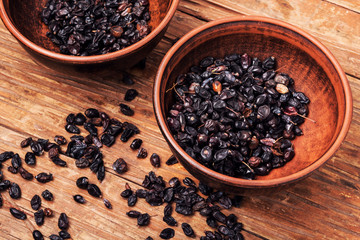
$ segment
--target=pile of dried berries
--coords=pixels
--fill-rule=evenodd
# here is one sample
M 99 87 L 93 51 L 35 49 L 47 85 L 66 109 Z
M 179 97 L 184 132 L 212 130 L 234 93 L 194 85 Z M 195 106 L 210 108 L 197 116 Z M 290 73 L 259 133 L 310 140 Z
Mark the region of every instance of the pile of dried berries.
M 204 184 L 200 182 L 198 187 L 193 180 L 187 177 L 182 181 L 185 186 L 181 185 L 180 181 L 176 176 L 168 181 L 168 186 L 161 176 L 156 176 L 155 172 L 150 172 L 145 177 L 142 186 L 146 189 L 140 189 L 133 191 L 127 183 L 124 190 L 120 195 L 128 200 L 128 206 L 133 207 L 136 203 L 138 198 L 143 198 L 146 202 L 152 206 L 159 206 L 165 204 L 163 220 L 168 226 L 178 226 L 177 220 L 172 216 L 173 210 L 173 203 L 175 203 L 175 211 L 180 214 L 187 216 L 193 215 L 195 211 L 200 212 L 200 215 L 204 216 L 208 225 L 216 231 L 205 231 L 205 236 L 199 238 L 203 240 L 218 239 L 230 239 L 239 240 L 244 238 L 241 232 L 243 226 L 242 223 L 238 222 L 237 218 L 233 213 L 227 216 L 221 212 L 221 208 L 228 209 L 234 206 L 239 207 L 242 197 L 229 198 L 223 191 L 216 191 Z M 132 210 L 126 213 L 130 218 L 137 218 L 138 226 L 147 226 L 150 222 L 151 217 L 146 213 L 142 213 Z M 175 231 L 171 228 L 166 228 L 158 235 L 163 239 L 169 239 L 174 237 Z M 181 226 L 185 235 L 191 237 L 195 237 L 195 234 L 191 226 L 187 223 L 182 223 Z M 205 198 L 200 195 L 198 191 L 202 194 Z M 150 236 L 148 240 L 152 239 Z
M 48 0 L 45 7 L 41 13 L 41 19 L 49 28 L 47 35 L 53 43 L 60 47 L 60 53 L 80 56 L 97 55 L 104 54 L 120 50 L 133 44 L 142 39 L 150 33 L 150 27 L 147 22 L 150 20 L 149 5 L 149 0 L 81 0 L 77 1 L 71 0 Z
M 262 62 L 257 58 L 252 58 L 246 54 L 241 55 L 231 54 L 222 59 L 216 59 L 209 57 L 202 60 L 199 65 L 190 68 L 190 72 L 178 76 L 173 88 L 175 101 L 168 114 L 167 122 L 178 144 L 193 158 L 202 164 L 216 171 L 228 175 L 248 179 L 253 179 L 258 175 L 266 175 L 274 168 L 279 168 L 292 159 L 295 154 L 293 145 L 290 140 L 304 133 L 299 127 L 307 117 L 309 100 L 304 93 L 295 91 L 294 86 L 294 80 L 286 74 L 275 72 L 275 57 L 269 57 Z
M 105 174 L 105 170 L 103 158 L 103 155 L 99 149 L 104 145 L 110 148 L 115 142 L 116 137 L 121 134 L 120 139 L 123 142 L 127 142 L 133 135 L 140 133 L 140 131 L 134 124 L 126 122 L 123 123 L 116 119 L 110 117 L 105 113 L 93 108 L 88 108 L 84 114 L 80 113 L 76 114 L 69 114 L 66 119 L 67 123 L 65 127 L 66 130 L 71 133 L 80 134 L 80 130 L 78 126 L 84 126 L 84 128 L 89 134 L 84 137 L 80 135 L 75 135 L 70 138 L 71 140 L 68 144 L 65 154 L 70 157 L 75 158 L 75 163 L 78 168 L 85 168 L 89 167 L 91 171 L 95 173 L 99 181 L 103 181 Z M 97 127 L 102 128 L 102 132 L 100 134 Z M 57 152 L 57 158 L 60 151 Z

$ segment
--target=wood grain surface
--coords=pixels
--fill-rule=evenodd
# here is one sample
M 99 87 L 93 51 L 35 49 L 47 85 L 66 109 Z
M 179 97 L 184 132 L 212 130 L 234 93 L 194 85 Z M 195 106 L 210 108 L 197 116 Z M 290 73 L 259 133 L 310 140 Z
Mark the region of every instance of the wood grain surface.
M 67 168 L 56 167 L 46 155 L 39 157 L 36 167 L 26 167 L 33 175 L 43 171 L 54 173 L 54 181 L 46 184 L 26 180 L 7 171 L 8 161 L 3 166 L 4 177 L 19 184 L 22 189 L 22 198 L 18 200 L 11 199 L 8 193 L 3 191 L 4 205 L 0 210 L 0 239 L 32 239 L 31 232 L 37 228 L 46 236 L 58 232 L 57 220 L 61 212 L 66 212 L 70 219 L 69 231 L 74 239 L 145 239 L 148 235 L 159 240 L 159 233 L 166 226 L 162 219 L 163 207 L 151 207 L 141 198 L 133 209 L 152 215 L 149 227 L 137 227 L 135 219 L 129 219 L 125 213 L 130 209 L 119 195 L 127 182 L 134 189 L 140 188 L 144 175 L 153 170 L 167 180 L 174 176 L 182 178 L 189 175 L 181 165 L 166 166 L 165 162 L 171 153 L 157 126 L 152 107 L 152 87 L 157 68 L 163 56 L 177 38 L 208 21 L 237 14 L 250 15 L 262 15 L 283 20 L 302 28 L 316 37 L 330 49 L 345 70 L 352 89 L 354 109 L 352 125 L 342 146 L 328 162 L 311 176 L 285 191 L 277 192 L 270 196 L 245 197 L 241 207 L 231 209 L 244 225 L 244 235 L 246 239 L 360 239 L 360 231 L 360 53 L 360 3 L 356 0 L 242 0 L 182 0 L 164 38 L 148 57 L 145 70 L 134 68 L 128 71 L 136 83 L 130 87 L 123 84 L 121 80 L 122 73 L 115 69 L 101 76 L 93 73 L 85 73 L 79 78 L 36 65 L 0 22 L 0 151 L 16 151 L 23 158 L 27 150 L 19 147 L 20 142 L 27 137 L 52 139 L 58 134 L 71 137 L 64 129 L 65 117 L 70 113 L 83 112 L 86 108 L 95 107 L 122 121 L 129 121 L 140 127 L 140 136 L 144 141 L 144 146 L 150 153 L 157 152 L 162 158 L 162 167 L 156 170 L 152 167 L 148 158 L 139 160 L 129 146 L 130 142 L 124 143 L 118 140 L 112 148 L 102 147 L 107 174 L 101 185 L 89 169 L 77 169 L 72 158 L 61 157 L 69 163 Z M 54 210 L 54 218 L 46 218 L 44 226 L 36 227 L 29 201 L 35 193 L 40 195 L 46 188 L 55 194 L 54 202 L 43 201 L 43 206 Z M 101 201 L 90 196 L 76 187 L 75 180 L 81 176 L 87 176 L 93 182 L 99 185 L 105 198 L 109 199 L 113 205 L 113 210 L 106 209 Z M 120 113 L 118 104 L 123 101 L 125 91 L 130 88 L 136 88 L 140 95 L 129 104 L 135 111 L 134 117 L 127 117 Z M 197 238 L 210 229 L 199 214 L 189 217 L 173 214 L 179 223 L 187 222 L 194 227 Z M 128 161 L 129 171 L 122 175 L 116 174 L 110 167 L 119 156 Z M 9 212 L 9 207 L 17 207 L 29 215 L 26 221 L 16 220 Z M 89 201 L 84 205 L 77 205 L 72 198 L 73 194 L 81 194 Z M 174 239 L 186 239 L 180 227 L 175 227 L 176 234 Z

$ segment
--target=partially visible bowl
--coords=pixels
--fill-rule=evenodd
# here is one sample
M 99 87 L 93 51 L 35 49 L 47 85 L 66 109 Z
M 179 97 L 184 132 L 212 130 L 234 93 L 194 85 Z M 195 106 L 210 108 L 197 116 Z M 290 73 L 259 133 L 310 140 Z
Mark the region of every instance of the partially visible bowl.
M 348 81 L 338 62 L 328 49 L 312 36 L 300 29 L 284 22 L 269 18 L 252 16 L 244 17 L 240 16 L 214 21 L 193 30 L 180 39 L 168 52 L 162 61 L 157 74 L 154 87 L 154 108 L 157 120 L 161 130 L 172 151 L 186 169 L 195 177 L 211 186 L 228 192 L 246 195 L 251 194 L 264 194 L 274 192 L 276 188 L 286 187 L 290 184 L 304 178 L 316 170 L 330 158 L 340 146 L 348 131 L 352 116 L 352 97 Z M 190 67 L 199 64 L 200 60 L 208 56 L 221 58 L 228 54 L 245 52 L 262 60 L 270 56 L 275 56 L 282 73 L 288 73 L 295 81 L 295 89 L 304 93 L 310 98 L 311 102 L 309 106 L 310 118 L 316 120 L 316 124 L 307 120 L 301 127 L 305 135 L 296 138 L 293 142 L 295 150 L 295 157 L 283 167 L 272 170 L 269 175 L 259 177 L 255 180 L 249 180 L 227 176 L 214 171 L 204 166 L 188 155 L 175 140 L 168 126 L 166 119 L 169 108 L 174 102 L 173 91 L 166 91 L 172 87 L 177 76 L 188 72 Z
M 40 13 L 47 0 L 28 0 L 24 1 L 18 0 L 0 0 L 0 15 L 3 22 L 10 32 L 24 48 L 28 52 L 39 62 L 49 67 L 60 71 L 69 70 L 90 70 L 92 71 L 106 67 L 114 67 L 121 70 L 125 69 L 134 65 L 147 56 L 162 38 L 168 26 L 170 21 L 174 15 L 179 2 L 179 0 L 150 0 L 149 8 L 151 17 L 149 24 L 151 31 L 147 36 L 138 42 L 130 46 L 118 51 L 102 55 L 88 56 L 73 56 L 60 54 L 58 47 L 54 45 L 46 35 L 48 28 L 41 20 Z

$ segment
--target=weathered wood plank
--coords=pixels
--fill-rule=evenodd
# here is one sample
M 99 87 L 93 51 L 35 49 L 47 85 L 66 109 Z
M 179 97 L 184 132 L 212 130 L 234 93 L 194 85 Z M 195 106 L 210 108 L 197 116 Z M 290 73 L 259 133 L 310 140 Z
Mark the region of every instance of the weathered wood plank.
M 346 71 L 354 76 L 348 75 L 354 99 L 354 116 L 350 130 L 342 146 L 328 162 L 311 176 L 286 190 L 269 196 L 245 197 L 241 208 L 231 210 L 244 224 L 246 239 L 359 239 L 360 219 L 360 197 L 359 192 L 360 150 L 360 97 L 359 64 L 359 37 L 358 26 L 354 26 L 358 18 L 356 1 L 347 0 L 307 1 L 253 1 L 183 0 L 165 36 L 158 47 L 148 56 L 145 70 L 134 68 L 128 71 L 137 83 L 132 86 L 126 86 L 120 81 L 122 73 L 116 70 L 110 71 L 104 77 L 89 72 L 81 76 L 70 76 L 65 73 L 59 73 L 35 64 L 0 22 L 0 151 L 11 150 L 17 152 L 23 157 L 27 149 L 19 149 L 19 142 L 26 137 L 52 138 L 58 133 L 70 137 L 64 130 L 65 116 L 71 112 L 77 113 L 89 107 L 96 107 L 123 121 L 133 122 L 141 128 L 141 137 L 150 154 L 155 151 L 162 157 L 163 167 L 155 170 L 150 164 L 148 159 L 140 160 L 135 157 L 136 153 L 130 150 L 127 143 L 118 142 L 110 149 L 103 147 L 107 175 L 103 183 L 98 183 L 96 176 L 87 169 L 83 170 L 76 168 L 72 159 L 62 156 L 68 163 L 69 167 L 65 168 L 56 167 L 46 156 L 39 157 L 36 168 L 25 166 L 33 175 L 43 171 L 55 173 L 54 181 L 47 184 L 38 184 L 35 180 L 27 182 L 18 175 L 10 174 L 6 169 L 10 162 L 5 163 L 4 172 L 7 178 L 22 185 L 23 197 L 19 200 L 11 200 L 7 192 L 1 193 L 5 198 L 5 204 L 0 210 L 0 239 L 32 239 L 30 234 L 33 229 L 39 229 L 47 236 L 58 232 L 57 221 L 60 212 L 67 212 L 70 218 L 70 232 L 74 239 L 143 239 L 149 235 L 157 239 L 159 232 L 166 226 L 162 221 L 162 207 L 151 208 L 141 199 L 133 209 L 148 213 L 152 216 L 151 225 L 145 228 L 136 226 L 136 220 L 128 218 L 124 213 L 130 209 L 119 195 L 127 182 L 134 189 L 139 188 L 145 174 L 152 170 L 161 175 L 167 180 L 174 176 L 181 178 L 189 175 L 180 164 L 168 167 L 163 163 L 171 154 L 156 124 L 151 101 L 151 91 L 156 71 L 162 58 L 174 40 L 194 28 L 210 20 L 237 14 L 249 14 L 264 15 L 281 19 L 300 26 L 324 42 L 336 56 Z M 43 206 L 52 208 L 55 212 L 55 216 L 45 220 L 44 227 L 37 227 L 32 216 L 34 211 L 30 208 L 29 202 L 34 193 L 39 194 L 47 188 L 55 194 L 55 202 L 43 202 Z M 75 180 L 81 176 L 88 176 L 91 181 L 99 185 L 105 196 L 113 204 L 114 210 L 107 210 L 101 201 L 90 196 L 86 192 L 75 187 Z M 135 109 L 136 117 L 130 118 L 120 114 L 118 106 L 128 88 L 136 88 L 140 94 L 130 105 Z M 205 230 L 210 230 L 202 217 L 197 214 L 191 218 L 173 214 L 180 223 L 186 221 L 193 226 L 197 236 L 201 236 Z M 123 157 L 128 162 L 129 171 L 122 175 L 115 174 L 111 167 L 112 162 L 119 157 Z M 17 206 L 29 214 L 26 222 L 14 219 L 9 212 L 9 206 Z M 89 201 L 81 207 L 73 201 L 72 195 L 80 193 Z M 180 227 L 176 227 L 176 239 L 185 238 Z M 346 14 L 347 8 L 354 10 Z M 326 15 L 331 10 L 333 15 Z
M 358 23 L 360 20 L 360 14 L 348 10 L 335 4 L 319 0 L 303 1 L 289 0 L 291 1 L 281 0 L 273 0 L 269 1 L 261 0 L 255 2 L 250 0 L 241 1 L 241 2 L 229 0 L 220 1 L 214 0 L 186 0 L 180 2 L 179 9 L 185 13 L 190 14 L 204 20 L 209 21 L 236 14 L 253 15 L 260 15 L 274 18 L 288 22 L 305 30 L 317 38 L 332 51 L 346 72 L 355 76 L 360 77 L 360 72 L 359 68 L 360 60 L 360 28 Z M 208 3 L 211 7 L 208 12 Z M 211 11 L 212 8 L 217 10 Z
M 359 1 L 355 0 L 326 0 L 324 1 L 329 2 L 335 4 L 344 8 L 350 11 L 354 11 L 355 12 L 360 13 L 360 5 Z

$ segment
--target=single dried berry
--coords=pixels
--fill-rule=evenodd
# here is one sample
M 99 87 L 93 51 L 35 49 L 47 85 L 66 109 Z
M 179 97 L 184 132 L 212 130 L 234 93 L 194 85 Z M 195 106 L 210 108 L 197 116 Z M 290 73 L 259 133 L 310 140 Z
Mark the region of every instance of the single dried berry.
M 56 158 L 51 159 L 54 164 L 58 166 L 65 167 L 67 166 L 67 162 L 63 160 L 58 157 L 54 157 Z
M 279 83 L 279 84 L 276 85 L 276 90 L 281 94 L 285 94 L 289 92 L 289 88 L 288 90 L 287 86 L 284 85 Z
M 175 156 L 171 156 L 166 162 L 166 164 L 170 166 L 170 165 L 174 165 L 174 164 L 178 163 L 178 161 L 176 157 Z
M 102 194 L 100 189 L 99 188 L 99 187 L 94 184 L 89 184 L 87 188 L 88 192 L 91 196 L 97 197 L 101 197 Z
M 120 174 L 121 174 L 127 171 L 127 164 L 124 159 L 120 158 L 118 159 L 114 162 L 112 168 L 113 166 L 113 170 Z
M 53 201 L 54 197 L 52 193 L 48 190 L 46 188 L 46 190 L 42 192 L 42 196 L 45 200 L 49 201 Z
M 40 209 L 41 205 L 41 199 L 39 195 L 34 195 L 30 202 L 32 209 L 37 211 L 38 210 Z
M 146 197 L 148 193 L 148 191 L 144 189 L 139 189 L 137 190 L 136 191 L 136 196 L 139 198 L 146 198 Z
M 6 190 L 11 186 L 11 182 L 9 180 L 5 180 L 1 182 L 0 183 L 0 191 L 2 191 Z
M 9 193 L 10 197 L 14 199 L 18 199 L 21 198 L 21 190 L 18 184 L 14 183 L 11 183 L 10 190 L 9 188 Z
M 159 166 L 160 168 L 160 158 L 158 154 L 154 153 L 153 153 L 150 158 L 150 162 L 152 165 L 153 166 L 158 168 Z
M 129 198 L 133 193 L 134 192 L 130 189 L 127 189 L 123 191 L 123 193 L 122 191 L 120 195 L 124 198 Z
M 137 224 L 140 226 L 145 226 L 149 225 L 150 221 L 150 215 L 146 213 L 142 214 L 137 218 Z
M 147 150 L 145 148 L 141 148 L 138 152 L 137 157 L 140 158 L 146 158 L 148 154 Z
M 49 237 L 50 240 L 63 240 L 61 237 L 55 234 L 51 234 Z
M 36 155 L 32 152 L 27 152 L 25 156 L 25 163 L 29 165 L 35 165 L 36 163 Z
M 12 215 L 13 216 L 18 219 L 23 220 L 27 219 L 27 217 L 25 213 L 19 210 L 14 208 L 10 208 L 10 212 Z
M 51 217 L 53 215 L 53 211 L 49 208 L 45 208 L 44 211 L 45 216 L 47 217 Z
M 91 118 L 98 118 L 100 115 L 98 110 L 93 108 L 88 108 L 90 109 L 85 110 L 85 113 L 86 117 Z
M 16 153 L 12 158 L 12 159 L 11 163 L 14 168 L 17 169 L 22 166 L 22 161 L 19 155 L 19 154 Z
M 43 209 L 40 209 L 40 210 L 34 213 L 34 217 L 35 221 L 38 226 L 42 226 L 44 223 L 45 215 Z
M 104 204 L 106 208 L 111 209 L 112 209 L 112 205 L 109 200 L 105 199 L 103 199 Z
M 140 212 L 133 210 L 130 211 L 126 213 L 127 215 L 128 216 L 132 218 L 137 218 L 142 214 Z
M 87 177 L 81 177 L 77 179 L 76 183 L 77 187 L 81 188 L 82 189 L 87 189 L 89 184 L 89 181 Z
M 127 90 L 127 91 L 124 98 L 125 101 L 131 101 L 136 98 L 136 97 L 138 94 L 137 90 L 133 89 L 131 89 Z
M 80 195 L 74 195 L 73 198 L 76 202 L 82 204 L 86 203 L 86 201 L 84 197 Z
M 128 105 L 120 103 L 122 104 L 118 105 L 120 106 L 120 109 L 123 114 L 127 116 L 133 116 L 134 114 L 134 112 Z
M 172 208 L 171 204 L 167 204 L 164 209 L 164 216 L 171 216 L 172 212 L 173 212 L 173 208 Z
M 170 226 L 177 226 L 178 224 L 176 220 L 171 216 L 165 216 L 162 218 L 164 219 L 162 220 Z
M 135 83 L 133 79 L 132 79 L 128 73 L 124 72 L 123 74 L 122 81 L 127 85 L 133 85 Z
M 182 227 L 184 234 L 189 237 L 194 237 L 195 235 L 195 234 L 191 226 L 187 223 L 182 223 L 181 227 Z
M 134 207 L 137 201 L 137 197 L 136 194 L 133 194 L 129 196 L 128 199 L 128 206 L 132 207 L 133 205 Z
M 67 230 L 69 226 L 69 221 L 67 215 L 65 213 L 61 213 L 58 220 L 58 227 L 62 230 Z
M 59 232 L 59 236 L 63 239 L 70 239 L 71 237 L 71 236 L 66 230 L 62 230 Z
M 115 142 L 115 137 L 112 135 L 106 133 L 102 135 L 101 138 L 101 143 L 108 147 L 111 147 Z
M 138 139 L 134 139 L 130 146 L 130 147 L 132 150 L 136 150 L 140 148 L 143 141 L 142 140 L 137 138 Z
M 58 135 L 56 135 L 54 139 L 55 142 L 59 145 L 64 145 L 67 143 L 67 139 L 66 141 L 65 137 Z
M 25 139 L 20 143 L 21 148 L 24 148 L 29 146 L 32 141 L 32 138 L 30 137 Z
M 13 167 L 14 166 L 8 166 L 7 170 L 11 173 L 13 174 L 17 174 L 18 173 L 18 169 Z
M 81 133 L 80 132 L 80 130 L 76 125 L 72 124 L 69 124 L 65 125 L 65 130 L 70 133 L 77 134 Z
M 35 179 L 39 182 L 42 183 L 46 183 L 53 180 L 53 176 L 50 172 L 49 174 L 45 173 L 39 173 L 36 177 L 35 175 Z
M 32 234 L 32 235 L 34 239 L 35 240 L 44 240 L 43 234 L 38 230 L 34 230 Z
M 86 118 L 82 113 L 78 113 L 75 117 L 74 122 L 76 125 L 83 125 L 85 123 L 86 119 Z
M 170 239 L 174 237 L 175 236 L 175 232 L 174 230 L 170 228 L 165 228 L 167 229 L 162 230 L 159 236 L 161 237 L 159 238 L 166 239 Z
M 51 148 L 48 152 L 48 157 L 51 159 L 57 158 L 59 155 L 59 148 L 55 147 Z
M 32 180 L 33 178 L 33 174 L 32 174 L 23 168 L 24 167 L 19 167 L 18 170 L 22 178 L 24 178 L 26 180 Z

